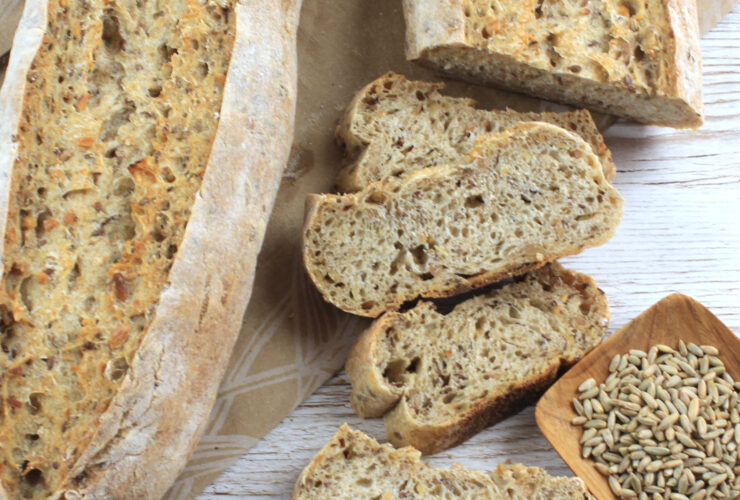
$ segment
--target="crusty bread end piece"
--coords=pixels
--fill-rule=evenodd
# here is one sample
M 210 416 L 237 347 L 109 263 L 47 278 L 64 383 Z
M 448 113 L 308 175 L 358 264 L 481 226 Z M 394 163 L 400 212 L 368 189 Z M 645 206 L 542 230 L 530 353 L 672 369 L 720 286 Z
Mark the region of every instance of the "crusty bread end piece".
M 337 180 L 337 186 L 341 192 L 357 191 L 374 182 L 389 176 L 400 176 L 432 165 L 458 163 L 466 158 L 481 135 L 501 132 L 520 122 L 540 121 L 554 124 L 575 133 L 584 139 L 599 158 L 606 178 L 610 180 L 614 178 L 616 170 L 609 151 L 589 112 L 585 109 L 560 113 L 548 112 L 532 112 L 522 113 L 512 110 L 484 110 L 475 108 L 475 102 L 471 99 L 446 96 L 439 92 L 445 84 L 408 80 L 402 75 L 388 73 L 369 84 L 356 94 L 336 130 L 338 141 L 345 146 L 347 165 L 341 170 Z
M 605 242 L 612 236 L 621 218 L 623 198 L 605 178 L 599 160 L 581 138 L 554 125 L 534 122 L 517 124 L 505 132 L 481 137 L 471 155 L 471 161 L 462 165 L 440 166 L 419 170 L 400 180 L 389 179 L 369 186 L 359 192 L 345 195 L 313 195 L 308 198 L 304 230 L 303 259 L 309 275 L 326 300 L 345 311 L 372 318 L 417 297 L 445 297 L 537 268 L 556 259 Z
M 701 59 L 696 0 L 592 0 L 587 3 L 510 0 L 493 4 L 482 0 L 458 0 L 451 2 L 432 0 L 404 0 L 407 58 L 434 68 L 448 75 L 477 83 L 497 86 L 629 118 L 643 123 L 683 128 L 698 128 L 702 123 Z
M 346 372 L 352 383 L 351 403 L 354 410 L 362 417 L 385 416 L 387 439 L 396 446 L 412 446 L 426 454 L 437 452 L 460 443 L 481 430 L 520 410 L 535 400 L 556 378 L 562 370 L 574 364 L 602 340 L 610 313 L 606 297 L 589 276 L 566 270 L 556 262 L 527 274 L 522 280 L 506 284 L 485 294 L 465 300 L 446 315 L 438 313 L 433 303 L 423 302 L 403 313 L 388 313 L 377 320 L 359 338 L 347 361 Z
M 421 462 L 419 452 L 409 447 L 395 449 L 387 444 L 381 444 L 360 431 L 354 431 L 345 424 L 319 452 L 301 474 L 295 486 L 292 496 L 292 500 L 314 500 L 335 499 L 362 500 L 366 499 L 383 500 L 441 498 L 445 499 L 540 500 L 593 499 L 580 478 L 552 477 L 542 469 L 520 465 L 501 465 L 489 476 L 480 472 L 468 470 L 459 465 L 454 465 L 449 469 L 434 469 Z

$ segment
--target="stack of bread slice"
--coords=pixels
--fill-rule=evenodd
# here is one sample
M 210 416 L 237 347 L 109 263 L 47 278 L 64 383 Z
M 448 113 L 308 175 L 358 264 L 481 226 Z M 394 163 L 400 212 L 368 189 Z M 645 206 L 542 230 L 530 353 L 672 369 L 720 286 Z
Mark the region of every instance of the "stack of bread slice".
M 623 199 L 609 181 L 615 171 L 610 155 L 587 110 L 562 113 L 526 113 L 476 110 L 471 100 L 442 96 L 438 84 L 409 81 L 399 75 L 387 74 L 366 87 L 355 97 L 338 129 L 339 141 L 346 145 L 349 160 L 337 183 L 344 194 L 309 195 L 305 222 L 303 256 L 308 274 L 327 301 L 350 313 L 377 319 L 358 341 L 346 366 L 353 385 L 352 406 L 360 416 L 385 416 L 388 439 L 396 445 L 412 445 L 426 454 L 457 444 L 533 401 L 558 375 L 601 341 L 609 317 L 606 298 L 590 277 L 563 269 L 555 260 L 609 240 L 621 219 Z M 446 315 L 436 312 L 434 304 L 423 300 L 404 312 L 395 312 L 417 299 L 448 297 L 506 279 L 511 279 L 484 294 L 465 299 Z

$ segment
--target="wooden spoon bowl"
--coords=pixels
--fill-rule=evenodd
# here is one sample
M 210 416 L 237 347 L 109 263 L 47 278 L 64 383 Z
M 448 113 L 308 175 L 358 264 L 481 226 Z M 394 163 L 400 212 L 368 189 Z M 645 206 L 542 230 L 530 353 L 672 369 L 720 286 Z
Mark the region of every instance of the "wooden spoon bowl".
M 535 414 L 537 425 L 554 448 L 576 475 L 583 479 L 591 492 L 600 500 L 610 500 L 616 498 L 610 489 L 607 480 L 595 469 L 593 460 L 582 458 L 579 441 L 583 428 L 569 423 L 576 415 L 571 402 L 578 393 L 576 388 L 585 380 L 592 377 L 600 384 L 607 378 L 610 361 L 614 355 L 626 353 L 631 349 L 639 349 L 647 352 L 654 344 L 663 344 L 676 348 L 680 339 L 687 343 L 692 342 L 698 345 L 713 345 L 719 349 L 719 357 L 724 363 L 727 370 L 735 380 L 740 380 L 740 339 L 706 308 L 692 298 L 678 294 L 673 294 L 659 301 L 605 341 L 572 368 L 551 387 L 538 402 Z

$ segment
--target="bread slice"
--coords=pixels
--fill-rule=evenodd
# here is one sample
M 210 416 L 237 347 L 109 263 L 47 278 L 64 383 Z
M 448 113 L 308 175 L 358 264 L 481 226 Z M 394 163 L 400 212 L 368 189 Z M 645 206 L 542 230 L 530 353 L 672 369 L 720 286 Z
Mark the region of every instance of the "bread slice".
M 347 361 L 346 371 L 352 383 L 351 405 L 360 417 L 376 417 L 385 415 L 387 439 L 396 446 L 410 445 L 428 454 L 456 445 L 488 426 L 496 423 L 534 401 L 556 378 L 562 370 L 574 364 L 602 340 L 610 313 L 606 298 L 590 277 L 563 269 L 559 264 L 553 263 L 525 275 L 523 279 L 462 302 L 446 315 L 440 314 L 432 302 L 423 302 L 403 313 L 389 313 L 382 316 L 358 339 Z
M 559 113 L 522 113 L 511 110 L 483 110 L 475 108 L 475 103 L 472 99 L 446 96 L 439 92 L 445 84 L 419 81 L 410 81 L 401 75 L 389 73 L 368 84 L 354 97 L 336 131 L 338 140 L 345 146 L 348 163 L 338 176 L 337 185 L 342 192 L 357 191 L 371 183 L 389 176 L 398 176 L 433 165 L 456 163 L 464 160 L 473 148 L 477 138 L 485 134 L 501 132 L 519 122 L 530 121 L 548 122 L 574 132 L 585 140 L 600 160 L 606 179 L 612 180 L 616 171 L 611 155 L 589 112 L 582 110 Z
M 493 3 L 481 0 L 461 0 L 453 2 L 440 2 L 436 0 L 404 0 L 407 58 L 436 69 L 448 75 L 477 83 L 497 86 L 629 118 L 645 123 L 682 128 L 698 128 L 702 123 L 701 59 L 696 5 L 695 0 L 592 0 L 588 3 L 535 1 L 531 2 L 511 1 Z
M 164 2 L 121 0 L 113 2 L 27 0 L 0 95 L 0 233 L 3 266 L 0 287 L 0 352 L 2 408 L 0 424 L 0 498 L 53 499 L 161 498 L 183 468 L 203 432 L 242 322 L 267 221 L 290 148 L 296 90 L 295 37 L 300 1 L 258 4 L 235 1 L 171 0 Z
M 592 499 L 580 478 L 552 477 L 542 469 L 520 465 L 500 465 L 490 476 L 480 472 L 467 470 L 459 465 L 454 465 L 449 469 L 434 469 L 422 462 L 418 451 L 408 447 L 396 449 L 387 444 L 381 444 L 360 431 L 354 431 L 344 424 L 333 437 L 318 453 L 300 475 L 292 495 L 292 500 L 314 500 L 335 499 L 362 500 L 367 499 L 382 500 L 441 498 L 447 499 L 538 500 Z
M 533 122 L 517 124 L 504 133 L 482 136 L 466 164 L 427 168 L 412 173 L 402 180 L 388 180 L 368 186 L 360 192 L 343 195 L 309 195 L 304 230 L 303 258 L 309 275 L 326 300 L 348 312 L 372 318 L 417 297 L 445 297 L 534 269 L 558 258 L 606 242 L 614 232 L 621 218 L 623 201 L 617 190 L 605 179 L 598 159 L 582 139 L 554 125 Z

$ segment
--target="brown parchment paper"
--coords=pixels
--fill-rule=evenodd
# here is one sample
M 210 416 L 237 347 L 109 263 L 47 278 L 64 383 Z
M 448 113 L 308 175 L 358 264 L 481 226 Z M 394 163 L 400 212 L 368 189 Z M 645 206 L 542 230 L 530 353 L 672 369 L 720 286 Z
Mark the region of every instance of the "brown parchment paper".
M 369 324 L 368 320 L 347 315 L 326 304 L 305 275 L 300 260 L 300 237 L 306 193 L 330 191 L 341 163 L 341 152 L 334 142 L 334 129 L 338 119 L 356 91 L 377 77 L 390 70 L 418 79 L 439 80 L 434 74 L 406 62 L 403 54 L 404 28 L 400 0 L 348 1 L 324 0 L 304 0 L 298 39 L 299 80 L 295 140 L 259 260 L 252 298 L 244 318 L 242 329 L 206 430 L 185 470 L 166 496 L 168 500 L 193 498 L 343 365 L 348 350 L 359 332 Z M 449 81 L 446 93 L 473 97 L 484 107 L 509 107 L 521 110 L 558 110 L 564 107 L 520 95 Z M 0 0 L 0 45 L 0 55 L 6 51 L 22 6 L 22 0 Z M 737 0 L 698 0 L 703 34 L 729 11 Z M 602 129 L 612 123 L 609 116 L 596 117 Z M 0 56 L 0 83 L 4 69 L 4 61 Z

